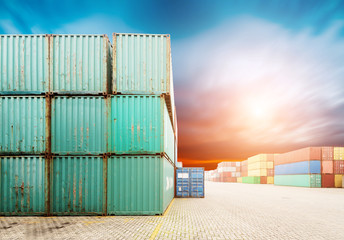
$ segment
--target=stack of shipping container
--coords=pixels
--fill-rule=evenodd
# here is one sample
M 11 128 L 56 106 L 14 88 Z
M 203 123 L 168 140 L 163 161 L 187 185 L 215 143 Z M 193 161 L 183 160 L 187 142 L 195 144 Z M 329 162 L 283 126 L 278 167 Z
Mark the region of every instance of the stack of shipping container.
M 247 163 L 247 176 L 243 177 L 242 180 L 243 183 L 262 184 L 273 184 L 273 176 L 272 172 L 274 167 L 274 154 L 259 154 L 252 157 L 248 158 Z
M 275 158 L 275 185 L 295 186 L 310 187 L 321 187 L 321 158 L 322 154 L 321 147 L 309 147 L 282 154 L 277 155 Z
M 237 182 L 237 178 L 241 176 L 241 173 L 240 162 L 222 162 L 220 163 L 219 163 L 217 168 L 219 175 L 219 181 L 222 182 Z
M 334 177 L 334 186 L 337 188 L 344 187 L 344 147 L 334 147 L 333 152 L 333 163 L 334 169 L 333 167 Z
M 0 123 L 2 127 L 0 131 L 1 175 L 0 198 L 0 215 L 43 215 L 110 214 L 121 215 L 162 214 L 174 196 L 174 167 L 176 148 L 176 121 L 173 92 L 170 46 L 169 35 L 153 35 L 113 34 L 113 48 L 108 38 L 104 35 L 0 35 L 0 67 L 1 72 Z
M 241 162 L 241 178 L 240 176 L 237 180 L 237 182 L 242 183 L 243 183 L 243 179 L 245 179 L 246 182 L 245 176 L 246 178 L 248 175 L 248 160 L 245 160 Z

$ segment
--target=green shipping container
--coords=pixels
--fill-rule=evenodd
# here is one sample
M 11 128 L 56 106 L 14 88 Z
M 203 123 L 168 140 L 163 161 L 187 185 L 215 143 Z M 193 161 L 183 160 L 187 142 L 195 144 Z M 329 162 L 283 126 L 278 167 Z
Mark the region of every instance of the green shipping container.
M 48 196 L 44 195 L 48 192 L 45 185 L 47 174 L 45 160 L 43 156 L 26 156 L 14 157 L 7 156 L 9 157 L 0 157 L 0 215 L 42 215 L 46 213 L 46 200 Z
M 149 154 L 166 153 L 173 163 L 175 160 L 175 139 L 171 121 L 168 112 L 164 96 L 154 95 L 119 95 L 111 97 L 111 141 L 110 152 L 117 154 Z
M 51 35 L 50 40 L 50 82 L 51 80 L 50 91 L 60 93 L 70 93 L 74 94 L 79 93 L 110 93 L 111 75 L 111 55 L 112 53 L 110 41 L 106 35 Z
M 44 96 L 2 96 L 0 99 L 0 154 L 3 155 L 36 154 L 44 154 L 46 150 L 46 145 L 48 141 L 46 141 L 46 100 Z
M 108 192 L 107 201 L 107 211 L 109 215 L 162 215 L 174 197 L 174 168 L 170 162 L 165 157 L 155 156 L 145 156 L 111 156 L 108 160 L 108 180 L 107 188 Z
M 53 215 L 99 215 L 106 214 L 106 189 L 103 184 L 106 179 L 106 159 L 101 157 L 81 156 L 65 156 L 63 157 L 53 157 L 51 164 L 50 184 L 51 188 L 50 195 L 50 210 Z
M 0 35 L 0 92 L 4 93 L 8 92 L 23 93 L 27 92 L 34 93 L 43 93 L 49 91 L 49 74 L 48 61 L 49 43 L 48 45 L 49 38 L 45 35 Z
M 320 188 L 321 186 L 321 175 L 319 174 L 307 174 L 303 175 L 275 175 L 274 178 L 274 185 L 291 186 L 303 187 Z
M 74 96 L 70 97 L 62 96 L 56 96 L 52 98 L 51 131 L 51 147 L 53 153 L 62 155 L 95 154 L 107 153 L 108 139 L 108 130 L 109 116 L 108 112 L 109 108 L 109 99 L 101 96 Z
M 242 183 L 258 184 L 260 184 L 260 177 L 256 176 L 248 176 L 246 177 L 242 177 Z
M 123 34 L 113 33 L 113 93 L 132 94 L 152 94 L 173 93 L 172 73 L 171 62 L 170 35 L 127 34 Z

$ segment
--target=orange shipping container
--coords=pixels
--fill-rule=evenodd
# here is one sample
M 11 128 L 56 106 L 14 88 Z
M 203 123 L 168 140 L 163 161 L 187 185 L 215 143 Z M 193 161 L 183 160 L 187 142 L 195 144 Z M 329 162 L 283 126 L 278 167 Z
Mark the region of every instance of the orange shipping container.
M 333 161 L 322 161 L 322 173 L 331 174 L 333 174 Z
M 334 153 L 334 148 L 332 147 L 322 147 L 322 161 L 333 161 L 334 157 L 333 159 Z
M 275 158 L 274 164 L 277 165 L 304 161 L 315 160 L 321 160 L 321 147 L 307 147 L 309 148 L 304 148 L 282 154 L 276 155 Z

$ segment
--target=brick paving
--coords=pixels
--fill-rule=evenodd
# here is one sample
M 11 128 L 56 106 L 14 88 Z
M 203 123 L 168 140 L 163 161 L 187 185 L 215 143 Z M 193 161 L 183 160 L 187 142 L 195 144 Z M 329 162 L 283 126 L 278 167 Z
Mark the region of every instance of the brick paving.
M 220 183 L 206 182 L 206 197 L 202 199 L 175 199 L 164 216 L 122 216 L 98 217 L 0 217 L 0 239 L 344 239 L 344 189 L 317 189 L 290 187 L 282 187 L 270 185 L 257 185 L 229 183 Z

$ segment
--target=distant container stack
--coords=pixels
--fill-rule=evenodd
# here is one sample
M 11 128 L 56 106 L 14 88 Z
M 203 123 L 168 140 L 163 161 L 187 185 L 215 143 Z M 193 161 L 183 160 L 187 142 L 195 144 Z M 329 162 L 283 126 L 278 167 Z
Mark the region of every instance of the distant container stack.
M 0 215 L 149 215 L 162 214 L 174 197 L 174 173 L 177 145 L 177 124 L 174 98 L 169 35 L 114 34 L 113 47 L 106 35 L 0 35 L 0 66 L 1 70 L 0 93 L 0 159 L 1 181 L 0 190 Z M 19 189 L 24 189 L 22 194 L 17 194 Z
M 306 187 L 321 187 L 321 147 L 309 147 L 282 154 L 277 155 L 275 159 L 275 185 L 291 186 Z
M 274 180 L 274 176 L 273 172 L 274 166 L 274 154 L 259 154 L 252 157 L 248 158 L 247 163 L 247 176 L 241 178 L 242 183 L 261 184 L 273 184 Z
M 240 162 L 223 162 L 219 163 L 217 168 L 219 175 L 219 181 L 222 182 L 237 182 L 237 178 L 240 177 L 241 177 L 241 171 Z
M 337 188 L 344 187 L 344 147 L 334 147 L 333 151 L 334 153 L 334 159 L 333 163 L 334 169 L 333 167 L 334 177 L 334 186 Z

